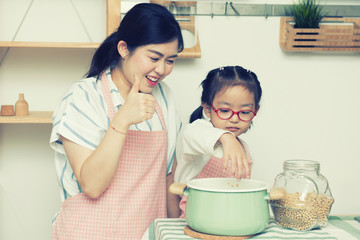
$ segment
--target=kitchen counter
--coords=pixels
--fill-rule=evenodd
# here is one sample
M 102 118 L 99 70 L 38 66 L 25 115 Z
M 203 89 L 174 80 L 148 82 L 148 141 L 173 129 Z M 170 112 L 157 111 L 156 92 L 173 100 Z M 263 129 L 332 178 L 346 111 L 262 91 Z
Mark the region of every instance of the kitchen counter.
M 330 216 L 327 225 L 320 229 L 316 229 L 309 231 L 296 231 L 279 228 L 272 218 L 267 228 L 262 232 L 249 239 L 267 240 L 290 239 L 294 240 L 311 239 L 320 239 L 333 240 L 337 239 L 342 240 L 360 240 L 360 223 L 354 220 L 354 216 Z M 176 218 L 170 219 L 158 219 L 154 220 L 145 233 L 142 240 L 165 240 L 195 239 L 184 234 L 184 229 L 186 225 L 186 221 L 184 219 Z

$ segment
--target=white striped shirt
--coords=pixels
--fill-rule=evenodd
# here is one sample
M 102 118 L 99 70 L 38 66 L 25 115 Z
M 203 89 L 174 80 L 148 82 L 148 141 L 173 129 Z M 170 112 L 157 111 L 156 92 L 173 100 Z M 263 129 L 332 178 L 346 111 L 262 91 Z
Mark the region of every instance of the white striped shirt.
M 62 201 L 70 197 L 82 192 L 79 184 L 75 177 L 65 153 L 65 151 L 61 142 L 60 135 L 88 149 L 95 150 L 98 145 L 104 136 L 109 126 L 110 120 L 101 85 L 101 81 L 94 78 L 89 78 L 77 82 L 73 84 L 58 104 L 55 109 L 53 116 L 53 127 L 50 140 L 50 145 L 55 151 L 55 164 L 61 190 L 61 195 Z M 152 93 L 161 108 L 163 113 L 168 134 L 168 161 L 167 173 L 171 172 L 171 168 L 175 153 L 176 139 L 181 127 L 181 122 L 176 111 L 174 99 L 170 89 L 165 83 L 161 82 L 153 89 Z M 154 114 L 153 118 L 142 123 L 130 126 L 129 130 L 150 131 L 155 131 L 163 129 L 158 115 Z M 124 102 L 111 78 L 110 72 L 108 69 L 107 74 L 112 100 L 117 112 Z
M 186 184 L 200 174 L 202 170 L 209 161 L 211 157 L 223 158 L 223 150 L 222 146 L 218 141 L 221 136 L 225 133 L 232 133 L 226 130 L 215 128 L 203 111 L 203 118 L 195 120 L 195 121 L 184 126 L 180 134 L 177 146 L 177 166 L 174 178 L 175 182 L 185 183 Z M 252 159 L 249 151 L 249 148 L 245 141 L 238 136 L 238 138 L 245 149 L 248 158 Z

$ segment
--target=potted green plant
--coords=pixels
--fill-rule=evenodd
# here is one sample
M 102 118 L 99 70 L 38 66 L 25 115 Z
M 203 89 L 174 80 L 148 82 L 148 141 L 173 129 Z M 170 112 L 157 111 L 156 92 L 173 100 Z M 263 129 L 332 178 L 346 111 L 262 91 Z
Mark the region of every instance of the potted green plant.
M 291 7 L 292 14 L 294 18 L 295 22 L 294 28 L 319 28 L 319 25 L 322 19 L 325 15 L 323 11 L 323 7 L 319 5 L 316 1 L 317 0 L 299 0 L 298 2 L 293 4 Z
M 330 51 L 343 51 L 360 52 L 360 43 L 358 39 L 358 31 L 360 23 L 360 18 L 330 17 L 326 17 L 327 13 L 324 13 L 323 6 L 318 4 L 317 0 L 294 0 L 298 1 L 289 7 L 288 17 L 280 17 L 280 35 L 279 42 L 281 47 L 284 51 L 299 52 Z

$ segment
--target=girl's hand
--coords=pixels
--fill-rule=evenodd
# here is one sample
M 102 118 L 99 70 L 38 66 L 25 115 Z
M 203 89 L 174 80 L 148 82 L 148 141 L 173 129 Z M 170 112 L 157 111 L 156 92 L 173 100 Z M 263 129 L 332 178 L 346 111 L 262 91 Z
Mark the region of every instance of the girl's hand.
M 127 130 L 130 125 L 140 123 L 146 120 L 151 119 L 155 111 L 155 98 L 151 94 L 147 94 L 139 92 L 140 81 L 135 74 L 135 81 L 128 95 L 125 100 L 124 104 L 116 114 L 112 122 L 114 124 L 118 126 L 119 125 Z
M 251 170 L 251 160 L 246 157 L 245 151 L 242 145 L 236 137 L 229 133 L 225 133 L 220 137 L 219 142 L 222 144 L 224 156 L 223 155 L 224 163 L 224 171 L 228 168 L 229 161 L 231 161 L 231 175 L 239 180 L 244 176 L 246 178 L 250 178 Z

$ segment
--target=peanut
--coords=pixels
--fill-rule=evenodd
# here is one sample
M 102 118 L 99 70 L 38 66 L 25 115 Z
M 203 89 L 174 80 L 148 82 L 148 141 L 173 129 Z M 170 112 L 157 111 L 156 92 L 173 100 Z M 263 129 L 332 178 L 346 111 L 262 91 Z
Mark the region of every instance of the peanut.
M 283 199 L 277 200 L 271 200 L 270 202 L 277 224 L 282 227 L 287 228 L 298 230 L 309 230 L 318 227 L 324 226 L 327 222 L 329 213 L 334 200 L 333 198 L 330 198 L 323 194 L 319 194 L 319 195 L 314 192 L 309 193 L 304 197 L 299 193 L 287 193 Z

